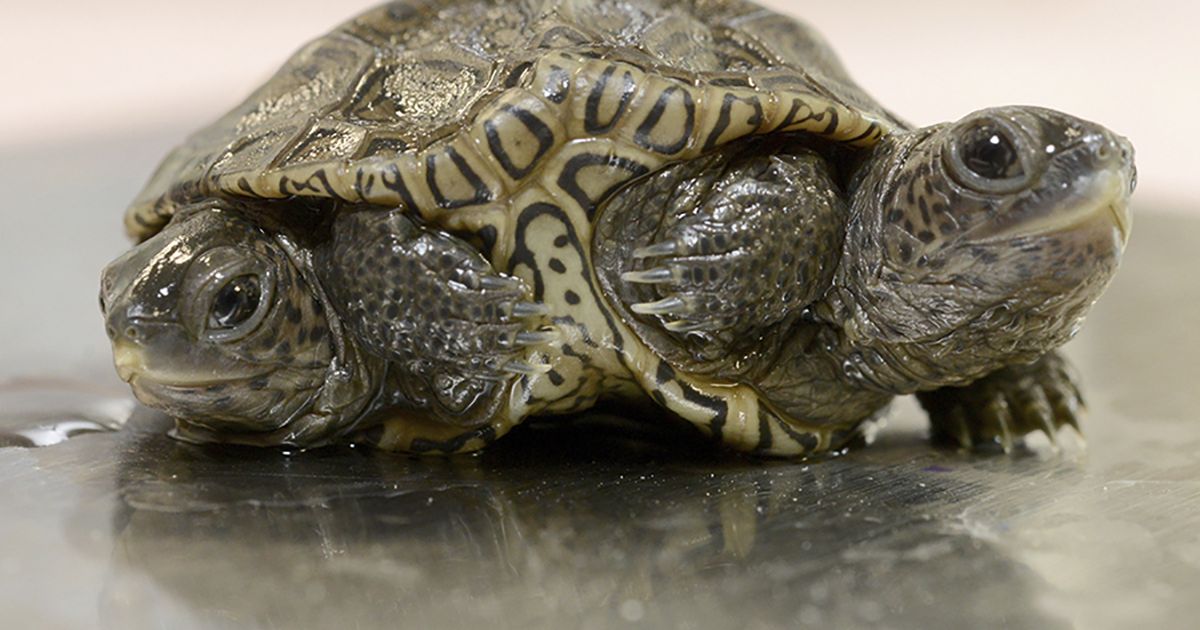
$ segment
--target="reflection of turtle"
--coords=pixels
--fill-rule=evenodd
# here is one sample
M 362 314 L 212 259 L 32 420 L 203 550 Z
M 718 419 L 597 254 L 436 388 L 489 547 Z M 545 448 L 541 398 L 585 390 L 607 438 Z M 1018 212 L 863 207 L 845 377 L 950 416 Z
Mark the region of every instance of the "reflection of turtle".
M 959 526 L 963 506 L 952 498 L 968 496 L 988 514 L 1009 505 L 1014 481 L 988 460 L 964 465 L 952 455 L 931 456 L 909 439 L 882 440 L 881 447 L 814 466 L 750 464 L 739 458 L 720 458 L 688 431 L 648 431 L 661 425 L 585 414 L 520 429 L 475 458 L 415 458 L 337 447 L 287 457 L 237 448 L 205 449 L 166 441 L 156 413 L 132 417 L 121 437 L 92 441 L 86 454 L 115 460 L 114 555 L 108 583 L 101 597 L 107 627 L 375 627 L 604 628 L 628 626 L 628 605 L 643 609 L 643 628 L 794 628 L 807 610 L 819 610 L 824 625 L 837 628 L 876 627 L 863 621 L 865 601 L 896 627 L 934 627 L 946 614 L 945 598 L 968 576 L 988 575 L 989 597 L 963 597 L 952 613 L 957 625 L 987 627 L 1000 615 L 1013 627 L 1059 628 L 1032 600 L 1044 594 L 1046 582 L 1021 561 L 1020 550 L 988 542 Z M 1064 492 L 1079 480 L 1052 461 L 1029 461 L 1048 493 Z M 80 501 L 80 511 L 110 507 L 107 501 Z M 146 606 L 146 589 L 172 606 Z M 959 464 L 954 475 L 930 463 Z
M 128 230 L 143 242 L 105 271 L 102 296 L 118 369 L 142 401 L 180 417 L 179 431 L 191 439 L 312 445 L 371 428 L 383 447 L 454 452 L 480 447 L 531 414 L 572 412 L 607 396 L 650 398 L 734 448 L 792 455 L 834 447 L 896 394 L 922 392 L 938 428 L 964 441 L 1000 439 L 1073 420 L 1077 395 L 1052 350 L 1067 339 L 1114 272 L 1127 235 L 1132 163 L 1128 143 L 1096 125 L 1041 108 L 1011 107 L 980 111 L 957 123 L 910 131 L 856 87 L 818 36 L 801 24 L 740 1 L 461 0 L 436 4 L 411 0 L 372 10 L 305 48 L 248 101 L 173 152 L 127 215 Z

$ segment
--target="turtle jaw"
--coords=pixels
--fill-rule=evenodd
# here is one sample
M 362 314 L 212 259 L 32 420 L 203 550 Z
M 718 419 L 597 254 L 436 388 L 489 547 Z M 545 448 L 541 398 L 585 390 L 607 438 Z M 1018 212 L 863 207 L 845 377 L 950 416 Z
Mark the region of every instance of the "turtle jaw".
M 1108 208 L 1110 212 L 1121 237 L 1121 241 L 1123 245 L 1127 245 L 1132 224 L 1132 217 L 1130 212 L 1128 200 L 1124 199 L 1115 203 L 1109 204 Z
M 299 383 L 282 382 L 289 380 L 277 371 L 229 365 L 219 372 L 196 366 L 179 366 L 175 360 L 155 361 L 156 356 L 166 359 L 188 353 L 163 353 L 161 343 L 149 348 L 119 336 L 112 343 L 114 362 L 119 377 L 129 384 L 134 396 L 143 404 L 172 416 L 201 424 L 257 431 L 275 431 L 285 425 L 304 405 L 303 387 Z
M 145 362 L 141 352 L 132 344 L 117 340 L 113 345 L 114 365 L 121 380 L 133 386 L 136 377 L 146 371 Z
M 175 418 L 174 436 L 195 443 L 220 442 L 241 444 L 315 446 L 353 427 L 373 399 L 384 368 L 376 360 L 361 356 L 348 343 L 344 362 L 308 362 L 285 369 L 252 363 L 238 365 L 226 361 L 219 370 L 205 370 L 203 361 L 190 367 L 177 365 L 179 356 L 209 357 L 195 348 L 172 352 L 164 351 L 175 346 L 160 337 L 147 346 L 147 339 L 130 340 L 119 336 L 112 343 L 114 362 L 118 375 L 129 384 L 135 397 L 144 405 Z
M 136 345 L 121 339 L 113 342 L 114 363 L 119 377 L 135 390 L 150 388 L 180 391 L 203 390 L 224 386 L 244 384 L 269 374 L 270 370 L 232 374 L 225 372 L 218 375 L 211 372 L 184 373 L 179 371 L 167 372 L 154 368 L 143 351 Z
M 1127 244 L 1132 222 L 1129 205 L 1130 189 L 1130 176 L 1115 170 L 1107 170 L 1094 174 L 1061 206 L 1026 220 L 1000 232 L 997 236 L 1019 236 L 1032 237 L 1048 235 L 1057 235 L 1096 230 L 1115 230 L 1121 249 Z
M 196 343 L 178 322 L 134 319 L 118 312 L 109 314 L 111 342 L 115 368 L 121 379 L 128 383 L 136 399 L 145 405 L 175 418 L 177 422 L 221 433 L 231 432 L 267 435 L 284 429 L 298 417 L 308 412 L 319 393 L 329 367 L 322 357 L 317 356 L 285 366 L 238 359 L 208 344 Z
M 1078 150 L 1091 165 L 1076 173 L 1073 179 L 1057 184 L 1059 190 L 1049 190 L 1025 211 L 1011 211 L 993 223 L 982 225 L 970 235 L 979 240 L 1009 240 L 1023 238 L 1053 237 L 1110 232 L 1115 236 L 1115 247 L 1119 254 L 1128 242 L 1132 225 L 1129 200 L 1136 185 L 1136 169 L 1133 162 L 1133 149 L 1128 140 L 1103 130 L 1084 139 Z

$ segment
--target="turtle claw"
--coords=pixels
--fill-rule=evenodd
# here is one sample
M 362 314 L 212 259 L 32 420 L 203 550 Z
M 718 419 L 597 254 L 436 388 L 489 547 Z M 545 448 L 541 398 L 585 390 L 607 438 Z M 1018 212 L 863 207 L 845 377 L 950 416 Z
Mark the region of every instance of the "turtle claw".
M 1006 420 L 1002 420 L 998 425 L 999 431 L 995 440 L 999 445 L 1004 454 L 1011 454 L 1015 445 L 1015 441 L 1010 422 Z
M 1079 424 L 1078 419 L 1076 415 L 1072 414 L 1063 418 L 1064 423 L 1069 426 L 1073 428 L 1078 434 L 1082 436 L 1083 434 L 1082 430 Z
M 674 320 L 666 323 L 664 326 L 668 331 L 678 333 L 687 333 L 705 330 L 710 328 L 705 322 L 686 320 Z
M 1081 434 L 1078 422 L 1082 401 L 1063 358 L 1051 353 L 1034 364 L 1009 366 L 964 387 L 948 387 L 918 394 L 918 398 L 929 413 L 935 437 L 954 443 L 965 449 L 993 450 L 997 447 L 1010 454 L 1024 435 L 1032 433 L 1044 433 L 1055 451 L 1059 450 L 1058 432 L 1064 426 L 1070 426 Z
M 523 361 L 512 360 L 504 364 L 501 369 L 511 373 L 528 376 L 532 376 L 545 374 L 551 371 L 551 366 L 547 364 L 533 364 Z
M 1055 423 L 1055 415 L 1048 397 L 1043 388 L 1032 388 L 1023 392 L 1023 396 L 1020 397 L 1026 417 L 1026 422 L 1035 431 L 1043 433 L 1048 439 L 1054 449 L 1058 449 L 1057 432 L 1057 427 Z
M 945 436 L 953 439 L 961 449 L 968 450 L 973 449 L 974 443 L 971 432 L 965 412 L 962 407 L 955 407 L 946 414 L 947 415 L 939 428 Z
M 693 333 L 716 333 L 737 327 L 732 326 L 745 311 L 755 309 L 737 296 L 745 289 L 739 275 L 745 265 L 746 251 L 724 226 L 715 228 L 700 220 L 702 213 L 691 219 L 704 224 L 694 229 L 679 228 L 685 236 L 670 237 L 635 249 L 619 277 L 625 284 L 625 294 L 631 311 L 636 314 L 658 316 L 655 324 L 673 335 L 694 337 Z
M 501 338 L 498 342 L 500 347 L 506 349 L 524 348 L 544 345 L 557 341 L 561 338 L 559 332 L 555 329 L 542 329 L 544 330 L 519 332 Z
M 485 290 L 502 291 L 512 291 L 521 292 L 523 288 L 523 284 L 519 279 L 515 278 L 496 275 L 483 275 L 477 279 L 479 287 Z
M 536 302 L 518 302 L 511 307 L 511 316 L 515 318 L 520 318 L 543 317 L 549 315 L 551 311 L 550 307 L 544 303 Z
M 980 427 L 983 439 L 981 443 L 985 444 L 989 442 L 999 446 L 1004 453 L 1011 453 L 1014 447 L 1013 424 L 1012 410 L 1007 399 L 1003 395 L 995 397 L 983 408 L 983 417 L 984 421 Z
M 1054 450 L 1058 450 L 1059 446 L 1058 433 L 1058 427 L 1055 425 L 1052 417 L 1039 418 L 1039 423 L 1036 430 L 1046 436 Z
M 683 253 L 682 249 L 677 241 L 673 240 L 668 240 L 635 249 L 632 255 L 635 259 L 673 255 Z
M 685 302 L 680 298 L 676 296 L 663 299 L 655 302 L 643 303 L 637 303 L 630 306 L 631 310 L 636 313 L 650 315 L 662 315 L 685 312 L 687 310 Z
M 626 282 L 650 284 L 668 283 L 675 280 L 675 274 L 669 269 L 665 267 L 659 267 L 654 269 L 639 271 L 632 271 L 621 274 L 621 279 Z
M 558 330 L 552 328 L 536 331 L 529 331 L 517 333 L 514 338 L 514 345 L 521 347 L 537 346 L 555 342 L 559 340 L 561 336 Z

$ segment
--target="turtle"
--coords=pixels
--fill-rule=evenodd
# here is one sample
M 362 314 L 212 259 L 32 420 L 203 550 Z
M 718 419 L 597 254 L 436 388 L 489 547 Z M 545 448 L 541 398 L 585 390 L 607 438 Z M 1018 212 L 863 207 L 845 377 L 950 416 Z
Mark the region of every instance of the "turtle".
M 141 402 L 177 418 L 174 434 L 183 440 L 308 448 L 348 439 L 415 454 L 479 450 L 529 417 L 573 414 L 615 400 L 646 421 L 681 419 L 730 449 L 768 456 L 800 456 L 843 449 L 884 414 L 893 398 L 914 393 L 928 412 L 934 438 L 968 448 L 1011 450 L 1028 434 L 1077 425 L 1084 406 L 1073 370 L 1059 353 L 1114 275 L 1130 233 L 1129 199 L 1137 180 L 1130 141 L 1095 123 L 1033 105 L 992 107 L 949 122 L 917 128 L 888 111 L 856 84 L 825 40 L 810 25 L 742 0 L 399 0 L 368 10 L 304 47 L 246 101 L 171 152 L 124 215 L 135 246 L 104 268 L 100 299 L 117 371 Z

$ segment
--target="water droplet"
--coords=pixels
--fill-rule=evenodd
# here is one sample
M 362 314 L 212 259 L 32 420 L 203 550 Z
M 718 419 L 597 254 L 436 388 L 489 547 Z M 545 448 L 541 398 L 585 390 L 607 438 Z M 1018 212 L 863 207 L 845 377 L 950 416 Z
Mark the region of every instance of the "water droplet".
M 118 395 L 92 384 L 57 380 L 20 380 L 0 385 L 0 447 L 45 447 L 55 445 L 77 436 L 118 430 L 132 414 L 135 407 L 135 401 L 125 395 Z
M 101 423 L 88 420 L 65 420 L 57 423 L 29 428 L 9 431 L 0 431 L 0 446 L 41 447 L 49 446 L 63 442 L 72 437 L 88 433 L 106 432 L 114 429 Z

